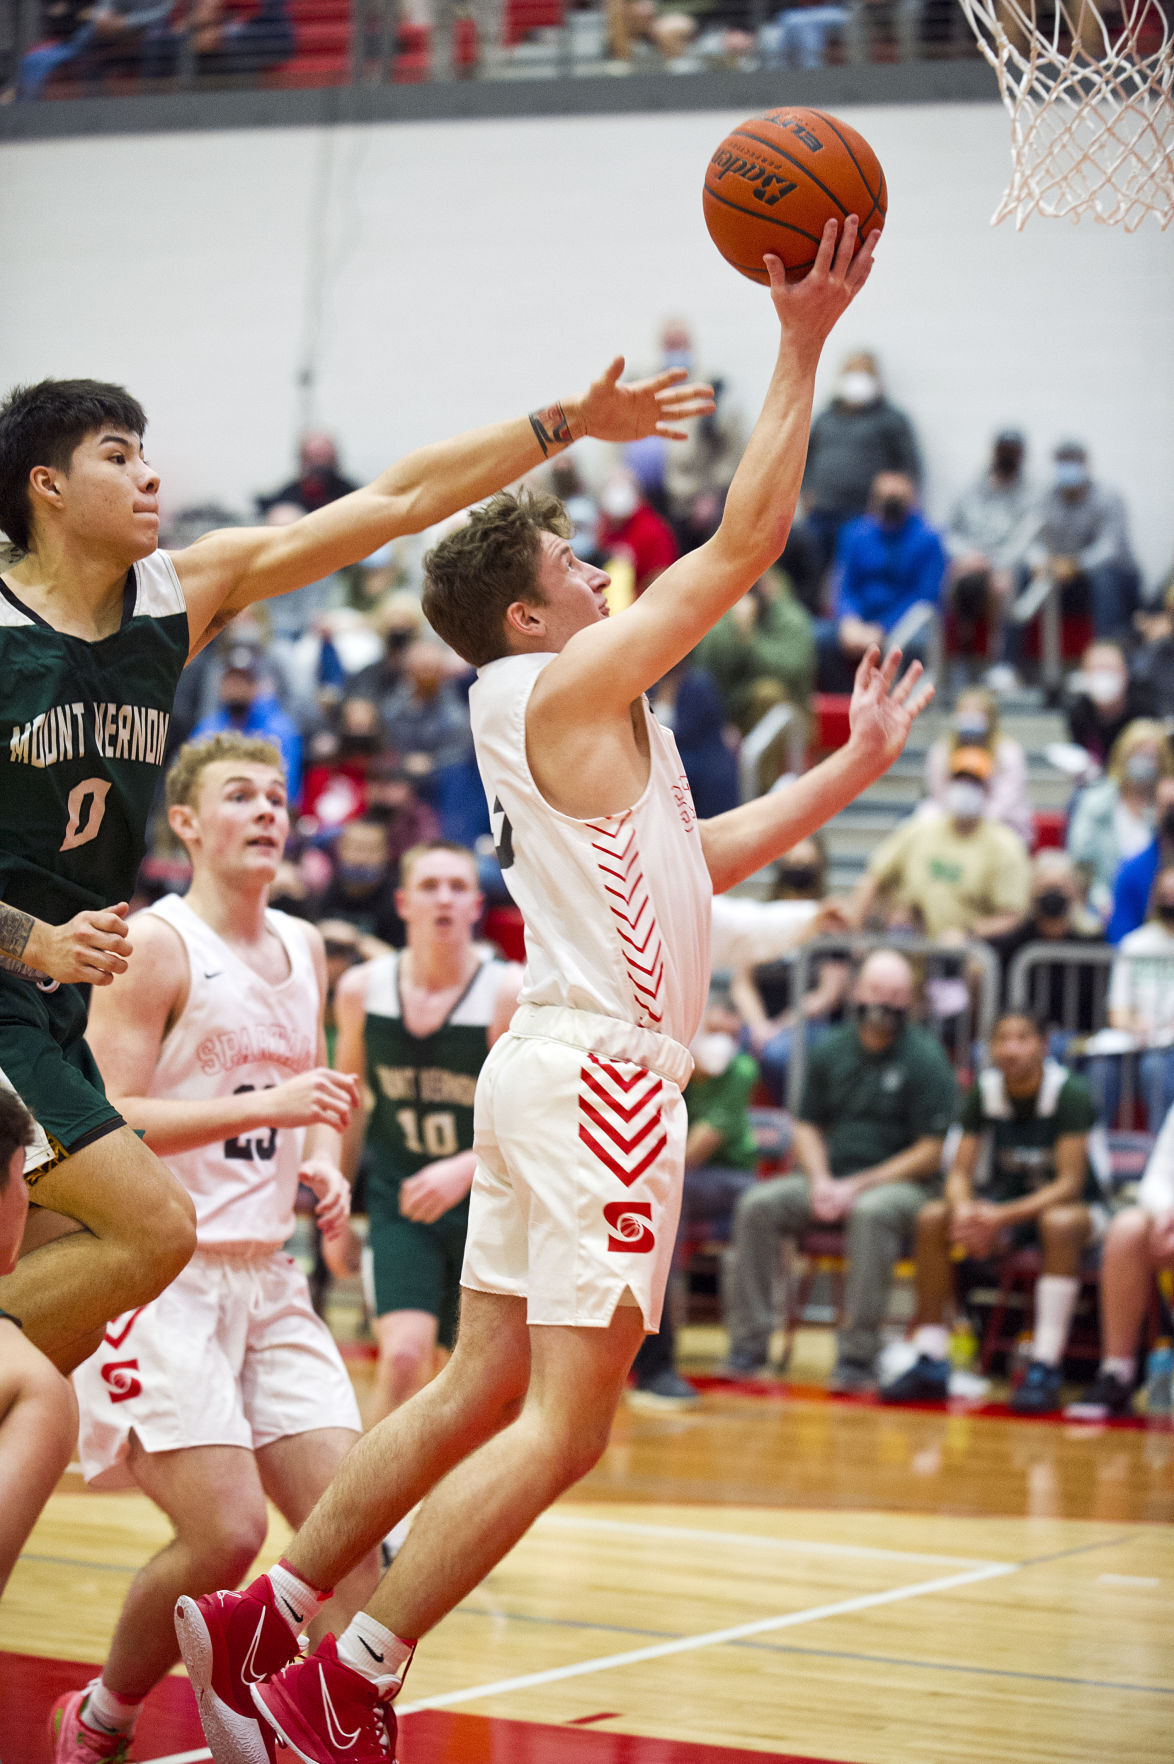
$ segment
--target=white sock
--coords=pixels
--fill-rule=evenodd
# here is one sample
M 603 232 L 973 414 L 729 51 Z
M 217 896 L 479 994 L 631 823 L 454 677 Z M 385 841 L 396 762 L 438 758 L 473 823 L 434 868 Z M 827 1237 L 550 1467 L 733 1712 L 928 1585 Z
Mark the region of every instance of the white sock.
M 304 1630 L 331 1595 L 331 1589 L 321 1592 L 302 1580 L 282 1561 L 267 1571 L 267 1577 L 276 1597 L 277 1609 L 291 1630 L 295 1638 Z
M 1066 1345 L 1080 1282 L 1076 1277 L 1043 1274 L 1038 1280 L 1035 1288 L 1032 1357 L 1050 1367 L 1059 1366 Z
M 364 1611 L 359 1611 L 337 1642 L 338 1659 L 375 1684 L 384 1683 L 389 1679 L 394 1680 L 393 1696 L 401 1685 L 417 1643 L 400 1639 Z
M 133 1701 L 111 1691 L 100 1678 L 90 1689 L 83 1711 L 83 1720 L 100 1732 L 131 1734 L 143 1706 L 142 1701 Z
M 949 1350 L 949 1334 L 944 1324 L 926 1324 L 918 1327 L 913 1338 L 913 1344 L 920 1354 L 939 1360 L 947 1359 Z
M 1127 1387 L 1132 1387 L 1136 1374 L 1136 1358 L 1132 1356 L 1106 1356 L 1101 1363 L 1101 1371 L 1110 1374 Z

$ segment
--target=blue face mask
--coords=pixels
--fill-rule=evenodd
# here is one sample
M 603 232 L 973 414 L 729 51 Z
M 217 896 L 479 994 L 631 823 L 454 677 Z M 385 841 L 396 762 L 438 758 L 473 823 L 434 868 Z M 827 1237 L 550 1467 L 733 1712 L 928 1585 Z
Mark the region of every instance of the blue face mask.
M 666 369 L 683 368 L 690 371 L 692 364 L 691 351 L 680 349 L 669 349 L 664 352 L 663 364 Z
M 1087 467 L 1084 462 L 1077 460 L 1059 460 L 1054 465 L 1054 483 L 1057 489 L 1082 488 L 1089 482 Z

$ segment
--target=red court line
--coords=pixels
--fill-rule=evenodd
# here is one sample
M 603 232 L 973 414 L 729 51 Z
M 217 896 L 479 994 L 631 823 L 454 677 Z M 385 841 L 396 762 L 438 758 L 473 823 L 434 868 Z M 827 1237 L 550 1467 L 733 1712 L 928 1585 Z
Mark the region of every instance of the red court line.
M 402 1721 L 400 1754 L 406 1764 L 490 1764 L 507 1758 L 511 1764 L 765 1764 L 850 1764 L 845 1760 L 818 1759 L 780 1752 L 765 1752 L 601 1732 L 577 1725 L 575 1719 L 558 1726 L 489 1718 L 455 1711 L 420 1710 Z M 88 1683 L 96 1668 L 76 1663 L 0 1652 L 0 1755 L 6 1764 L 51 1764 L 52 1753 L 47 1730 L 48 1712 L 57 1695 Z M 135 1737 L 133 1759 L 149 1760 L 198 1748 L 204 1744 L 190 1688 L 185 1678 L 169 1677 L 152 1693 Z

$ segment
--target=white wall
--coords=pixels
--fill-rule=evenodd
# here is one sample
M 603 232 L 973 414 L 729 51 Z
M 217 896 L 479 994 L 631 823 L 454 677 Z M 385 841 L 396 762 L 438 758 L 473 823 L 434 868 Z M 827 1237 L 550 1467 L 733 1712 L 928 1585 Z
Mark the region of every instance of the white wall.
M 699 204 L 708 153 L 739 116 L 699 113 L 635 117 L 469 122 L 59 140 L 0 147 L 0 382 L 82 373 L 127 382 L 151 413 L 149 444 L 171 506 L 214 498 L 236 507 L 286 475 L 302 408 L 296 379 L 309 334 L 316 339 L 315 416 L 343 436 L 346 466 L 365 477 L 410 445 L 577 390 L 619 349 L 636 365 L 650 358 L 661 317 L 677 311 L 692 319 L 709 370 L 724 373 L 751 412 L 772 360 L 772 320 L 765 294 L 727 268 L 707 239 Z M 1097 472 L 1129 494 L 1138 551 L 1150 579 L 1170 566 L 1174 540 L 1174 234 L 1032 220 L 1022 234 L 987 224 L 1008 172 L 1009 124 L 998 105 L 861 108 L 846 115 L 874 144 L 886 168 L 892 209 L 875 276 L 834 340 L 824 371 L 853 343 L 879 349 L 893 397 L 915 417 L 929 461 L 928 508 L 938 516 L 1004 422 L 1023 424 L 1041 470 L 1046 448 L 1063 434 L 1088 438 Z

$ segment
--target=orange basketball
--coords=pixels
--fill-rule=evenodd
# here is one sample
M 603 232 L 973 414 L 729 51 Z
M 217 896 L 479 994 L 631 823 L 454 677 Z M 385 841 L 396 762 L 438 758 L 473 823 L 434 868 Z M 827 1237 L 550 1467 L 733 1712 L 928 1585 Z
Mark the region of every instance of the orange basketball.
M 858 215 L 861 241 L 883 226 L 887 208 L 886 182 L 875 152 L 855 129 L 825 112 L 807 108 L 779 108 L 751 117 L 723 140 L 712 156 L 705 175 L 703 206 L 707 228 L 721 255 L 745 276 L 763 285 L 770 283 L 762 258 L 767 251 L 777 254 L 787 267 L 788 280 L 800 279 L 812 266 L 827 219 Z

